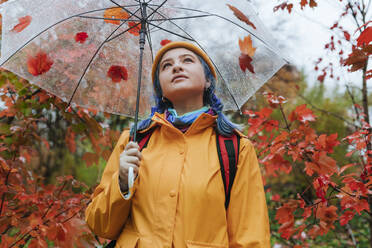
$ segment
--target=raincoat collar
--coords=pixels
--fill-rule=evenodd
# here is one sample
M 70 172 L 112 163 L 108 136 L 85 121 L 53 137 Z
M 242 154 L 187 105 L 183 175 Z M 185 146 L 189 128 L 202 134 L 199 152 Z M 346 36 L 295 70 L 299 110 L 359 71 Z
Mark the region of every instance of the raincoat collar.
M 206 113 L 202 113 L 191 125 L 189 129 L 187 130 L 185 134 L 188 134 L 196 132 L 215 125 L 217 117 L 216 115 L 214 116 L 211 115 Z M 162 126 L 166 126 L 168 127 L 180 131 L 168 121 L 166 120 L 164 112 L 163 114 L 161 114 L 156 112 L 153 116 L 151 125 L 146 129 L 140 132 L 145 132 L 150 129 L 157 125 Z
M 202 113 L 194 122 L 186 133 L 195 132 L 196 132 L 211 126 L 215 126 L 217 115 L 212 116 L 212 115 L 206 113 Z M 171 123 L 166 120 L 165 115 L 164 113 L 161 114 L 157 112 L 155 112 L 155 113 L 152 118 L 151 117 L 152 122 L 149 127 L 143 130 L 139 131 L 139 133 L 144 133 L 148 131 L 156 126 L 160 126 L 163 125 L 178 130 L 178 129 L 171 124 Z M 235 133 L 239 135 L 241 137 L 248 138 L 248 137 L 238 130 L 234 129 Z

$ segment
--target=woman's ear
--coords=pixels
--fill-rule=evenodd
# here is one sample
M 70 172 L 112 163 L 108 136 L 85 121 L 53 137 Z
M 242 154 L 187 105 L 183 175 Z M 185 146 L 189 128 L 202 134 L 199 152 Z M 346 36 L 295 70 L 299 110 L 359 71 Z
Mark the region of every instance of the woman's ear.
M 210 80 L 206 80 L 205 89 L 208 89 L 211 85 Z

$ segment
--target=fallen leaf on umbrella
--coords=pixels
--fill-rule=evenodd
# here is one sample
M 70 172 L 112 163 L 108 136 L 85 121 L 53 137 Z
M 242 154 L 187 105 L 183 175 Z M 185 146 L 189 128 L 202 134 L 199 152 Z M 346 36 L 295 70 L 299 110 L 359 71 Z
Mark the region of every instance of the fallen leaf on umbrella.
M 104 13 L 104 18 L 115 19 L 127 19 L 129 18 L 129 14 L 121 8 L 118 7 L 116 8 L 107 9 Z M 120 25 L 120 20 L 103 20 L 107 23 L 115 24 L 116 25 Z
M 88 34 L 85 32 L 80 32 L 76 34 L 75 37 L 75 41 L 77 42 L 84 43 L 88 37 Z
M 41 51 L 42 52 L 37 53 L 34 57 L 29 57 L 27 64 L 29 73 L 33 75 L 34 76 L 38 76 L 47 72 L 48 72 L 53 64 L 53 61 L 49 58 L 47 54 Z
M 244 54 L 242 53 L 239 58 L 239 63 L 240 67 L 244 72 L 248 69 L 251 73 L 255 73 L 254 69 L 252 64 L 251 64 L 253 60 L 251 57 L 246 54 Z
M 252 28 L 256 29 L 256 27 L 249 19 L 246 15 L 235 7 L 228 4 L 226 5 L 233 11 L 235 16 L 240 20 L 251 26 Z
M 11 31 L 14 32 L 18 32 L 18 33 L 25 29 L 31 22 L 32 21 L 32 17 L 30 16 L 26 16 L 19 18 L 19 22 L 16 26 L 15 25 Z
M 127 69 L 123 66 L 114 65 L 110 67 L 107 73 L 107 76 L 111 78 L 114 83 L 118 83 L 122 80 L 126 81 L 128 78 L 128 74 Z
M 252 40 L 250 35 L 249 35 L 245 37 L 244 36 L 244 40 L 239 39 L 239 45 L 241 52 L 251 57 L 253 57 L 255 53 L 256 49 L 256 48 L 253 47 Z
M 160 44 L 162 46 L 164 46 L 173 41 L 165 39 L 161 41 Z
M 246 36 L 243 40 L 239 39 L 239 45 L 241 52 L 241 54 L 239 58 L 239 63 L 240 67 L 244 72 L 248 69 L 251 73 L 255 73 L 254 68 L 252 64 L 253 60 L 252 58 L 254 55 L 256 50 L 257 49 L 253 47 L 252 40 L 250 36 Z
M 141 24 L 140 24 L 136 22 L 129 22 L 128 24 L 129 28 L 132 28 L 128 30 L 128 32 L 136 36 L 139 36 L 140 32 L 139 34 L 141 28 Z

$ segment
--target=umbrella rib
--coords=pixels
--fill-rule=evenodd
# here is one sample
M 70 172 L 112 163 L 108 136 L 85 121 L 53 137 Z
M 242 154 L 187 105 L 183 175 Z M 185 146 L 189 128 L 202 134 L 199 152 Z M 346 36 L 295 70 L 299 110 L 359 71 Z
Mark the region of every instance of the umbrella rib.
M 154 55 L 152 45 L 151 33 L 150 30 L 149 25 L 146 25 L 147 30 L 146 35 L 149 45 L 150 49 L 152 62 L 153 62 Z
M 265 41 L 249 30 L 245 28 L 239 24 L 225 17 L 205 11 L 190 8 L 178 7 L 166 7 L 168 8 L 179 9 L 192 11 L 200 13 L 209 14 L 209 15 L 217 17 L 229 22 L 239 27 L 249 33 L 257 39 L 262 42 L 274 53 L 281 57 L 282 57 L 281 55 L 277 53 L 273 47 L 265 42 Z M 160 5 L 152 4 L 148 4 L 150 5 L 158 7 Z M 291 63 L 289 61 L 284 58 L 283 58 L 287 63 Z
M 18 49 L 11 55 L 2 63 L 0 64 L 0 68 L 1 67 L 6 63 L 21 50 L 35 39 L 42 34 L 52 28 L 57 25 L 73 18 L 79 17 L 81 15 L 92 13 L 104 10 L 111 9 L 113 8 L 111 7 L 107 8 L 105 8 L 93 10 L 76 14 L 59 21 L 53 24 L 41 31 L 29 40 Z M 131 7 L 137 6 L 139 5 L 131 5 Z
M 112 0 L 108 0 L 111 2 L 121 8 L 127 12 L 131 15 L 134 16 L 140 20 L 141 18 L 136 15 L 127 9 L 126 7 L 122 6 L 114 1 Z M 135 14 L 137 12 L 136 10 Z
M 71 103 L 73 98 L 76 93 L 77 90 L 80 85 L 82 80 L 91 64 L 98 53 L 104 45 L 105 44 L 107 43 L 110 38 L 119 28 L 123 26 L 125 22 L 123 22 L 112 32 L 111 33 L 100 45 L 97 49 L 96 51 L 90 60 L 84 71 L 79 80 L 77 85 L 74 90 L 72 95 L 70 98 L 70 99 L 68 103 L 68 107 Z M 138 12 L 139 9 L 135 11 L 135 13 Z M 132 27 L 127 30 L 134 28 Z
M 171 18 L 159 19 L 153 19 L 150 21 L 164 21 L 177 20 L 192 19 L 196 18 L 209 17 L 214 15 L 197 15 L 199 16 L 194 16 L 178 17 Z
M 152 16 L 156 13 L 159 13 L 157 11 L 169 0 L 164 0 L 160 5 L 159 4 L 155 10 L 151 8 L 153 11 L 150 15 L 147 16 L 146 20 Z
M 109 18 L 100 17 L 86 16 L 77 16 L 81 18 L 92 19 L 106 20 L 119 21 L 132 21 L 129 19 L 125 19 Z
M 164 31 L 177 36 L 184 39 L 195 42 L 195 40 L 191 38 L 183 36 L 169 30 L 163 28 L 157 25 L 150 23 L 148 23 L 148 24 L 158 28 Z
M 210 58 L 215 68 L 222 79 L 222 80 L 226 87 L 235 104 L 240 111 L 240 108 L 233 94 L 232 93 L 230 88 L 226 81 L 222 75 L 218 68 L 214 62 L 212 58 Z M 181 27 L 172 21 L 170 20 L 169 22 L 176 26 L 178 28 L 191 38 L 206 54 L 208 54 L 200 43 L 195 39 L 187 32 Z M 158 13 L 158 14 L 165 18 L 169 19 L 166 15 L 159 12 Z M 150 7 L 149 7 L 149 8 L 153 9 Z
M 123 34 L 129 31 L 130 30 L 131 30 L 135 28 L 141 24 L 139 21 L 137 24 L 129 28 L 113 37 L 107 40 L 107 43 L 117 38 Z

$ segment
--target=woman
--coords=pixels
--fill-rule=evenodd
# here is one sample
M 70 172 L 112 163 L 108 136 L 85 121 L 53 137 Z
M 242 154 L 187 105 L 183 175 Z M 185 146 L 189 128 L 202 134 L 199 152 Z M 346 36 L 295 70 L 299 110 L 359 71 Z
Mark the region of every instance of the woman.
M 130 131 L 123 132 L 108 162 L 101 180 L 92 197 L 92 201 L 86 211 L 86 220 L 93 232 L 102 237 L 117 240 L 116 247 L 179 247 L 270 247 L 269 225 L 264 190 L 255 152 L 252 145 L 221 112 L 223 105 L 214 94 L 216 74 L 213 65 L 207 55 L 197 47 L 187 42 L 171 42 L 158 51 L 153 66 L 153 79 L 157 106 L 152 109 L 152 117 L 138 124 L 139 134 L 154 130 L 146 147 L 140 152 L 136 143 L 130 141 Z M 225 192 L 217 152 L 216 135 L 234 135 L 239 135 L 240 145 L 236 176 L 231 189 L 230 200 L 227 208 L 225 208 Z M 133 190 L 128 191 L 128 167 L 133 167 L 138 176 L 134 183 Z

